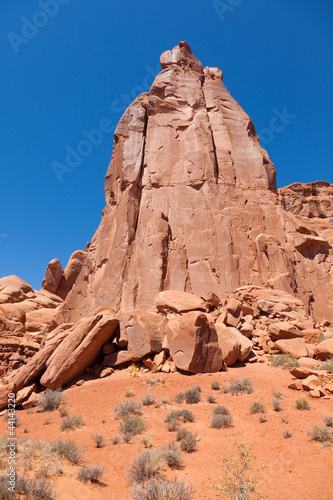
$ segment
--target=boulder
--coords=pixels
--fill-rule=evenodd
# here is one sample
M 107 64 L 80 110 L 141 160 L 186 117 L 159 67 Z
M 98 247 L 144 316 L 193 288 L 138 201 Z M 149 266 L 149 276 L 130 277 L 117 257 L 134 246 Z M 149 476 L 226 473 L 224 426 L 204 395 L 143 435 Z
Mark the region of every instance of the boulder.
M 221 370 L 223 365 L 222 353 L 218 343 L 218 336 L 214 327 L 209 321 L 206 315 L 199 312 L 189 312 L 180 317 L 169 320 L 166 330 L 170 352 L 172 358 L 177 368 L 191 373 L 212 372 L 216 372 Z
M 104 344 L 113 338 L 118 321 L 110 311 L 106 310 L 105 312 L 98 313 L 94 317 L 81 320 L 78 324 L 73 327 L 66 337 L 56 349 L 47 361 L 47 368 L 40 381 L 42 385 L 55 389 L 59 388 L 79 375 L 88 367 L 93 364 L 96 359 L 101 353 Z
M 126 350 L 119 350 L 121 351 L 116 351 L 104 357 L 103 366 L 112 367 L 116 367 L 129 362 L 131 361 L 131 357 L 129 352 Z
M 127 349 L 130 355 L 130 359 L 134 362 L 141 360 L 144 357 L 153 353 L 157 353 L 161 351 L 164 338 L 165 337 L 167 320 L 164 316 L 156 313 L 137 310 L 134 310 L 129 313 L 125 320 L 123 314 L 123 324 L 125 328 L 126 336 L 128 343 Z
M 236 363 L 240 355 L 241 347 L 241 343 L 234 334 L 231 328 L 224 325 L 220 323 L 216 323 L 215 326 L 218 337 L 218 343 L 221 349 L 222 353 L 222 358 L 224 362 L 227 366 L 231 366 Z
M 316 346 L 315 353 L 316 357 L 321 360 L 327 360 L 333 358 L 333 338 L 331 338 L 321 342 Z
M 294 338 L 303 337 L 304 333 L 295 326 L 287 322 L 276 322 L 271 324 L 270 324 L 268 328 L 270 334 L 273 338 L 278 340 L 283 339 L 290 339 Z
M 42 284 L 42 288 L 54 294 L 57 294 L 57 289 L 61 279 L 63 275 L 63 269 L 59 260 L 58 259 L 54 259 L 49 262 L 46 270 L 44 278 Z
M 200 311 L 204 311 L 208 310 L 206 305 L 206 301 L 200 297 L 196 295 L 185 292 L 174 290 L 169 290 L 158 293 L 156 297 L 156 306 L 159 312 L 166 312 L 173 311 L 177 313 L 183 313 L 196 310 Z
M 238 361 L 243 362 L 248 358 L 252 350 L 253 345 L 251 341 L 246 337 L 239 332 L 236 328 L 230 328 L 231 331 L 239 342 L 240 342 L 240 352 L 238 356 Z
M 284 339 L 278 340 L 274 343 L 282 352 L 291 356 L 297 359 L 302 357 L 306 357 L 308 354 L 306 343 L 303 338 L 293 338 L 289 339 Z
M 322 385 L 319 379 L 316 375 L 309 375 L 307 378 L 302 380 L 302 386 L 303 390 L 310 391 Z

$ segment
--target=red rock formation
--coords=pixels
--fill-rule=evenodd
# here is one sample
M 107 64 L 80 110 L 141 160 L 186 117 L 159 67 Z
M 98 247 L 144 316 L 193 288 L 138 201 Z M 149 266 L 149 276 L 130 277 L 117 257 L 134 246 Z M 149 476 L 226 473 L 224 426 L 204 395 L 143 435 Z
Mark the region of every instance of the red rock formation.
M 90 316 L 98 306 L 112 307 L 115 311 L 136 309 L 147 310 L 153 306 L 157 294 L 164 290 L 186 291 L 200 295 L 212 292 L 221 298 L 240 286 L 250 284 L 267 286 L 286 291 L 299 297 L 317 317 L 333 318 L 332 245 L 305 222 L 281 206 L 276 192 L 275 171 L 266 151 L 261 148 L 253 123 L 228 92 L 222 82 L 222 72 L 216 68 L 203 68 L 186 42 L 181 42 L 176 48 L 161 55 L 162 71 L 156 78 L 149 93 L 141 94 L 125 112 L 116 130 L 112 158 L 105 180 L 106 205 L 100 225 L 93 238 L 75 287 L 66 299 L 56 322 L 76 321 L 84 316 Z

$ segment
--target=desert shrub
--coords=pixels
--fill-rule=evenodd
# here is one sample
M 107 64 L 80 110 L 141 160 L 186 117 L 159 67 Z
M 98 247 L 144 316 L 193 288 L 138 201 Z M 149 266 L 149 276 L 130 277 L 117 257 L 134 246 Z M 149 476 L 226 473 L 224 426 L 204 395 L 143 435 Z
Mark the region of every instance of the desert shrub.
M 176 395 L 175 400 L 178 404 L 182 404 L 183 403 L 185 398 L 185 394 L 182 392 L 181 392 Z
M 111 440 L 112 445 L 116 445 L 120 443 L 121 441 L 121 436 L 120 436 L 116 434 Z
M 151 437 L 147 435 L 143 435 L 141 438 L 141 441 L 145 448 L 151 448 L 153 445 L 153 441 Z
M 220 383 L 217 381 L 212 381 L 211 385 L 211 389 L 215 390 L 219 390 L 220 388 Z
M 231 427 L 232 423 L 232 418 L 230 415 L 220 414 L 214 414 L 211 416 L 210 425 L 211 427 L 216 429 L 227 428 Z
M 62 418 L 66 417 L 70 414 L 69 413 L 68 409 L 63 406 L 61 406 L 57 409 L 59 409 L 59 413 L 61 417 Z
M 327 414 L 322 417 L 325 425 L 330 428 L 333 427 L 333 415 L 331 415 Z
M 274 410 L 278 412 L 282 410 L 281 403 L 282 405 L 281 400 L 281 399 L 275 396 L 272 401 L 273 406 Z
M 40 411 L 44 412 L 53 411 L 59 407 L 65 400 L 65 397 L 61 390 L 61 389 L 54 390 L 48 388 L 39 398 L 36 404 L 40 409 Z
M 230 382 L 231 383 L 225 384 L 224 383 L 223 390 L 225 392 L 230 393 L 233 395 L 237 395 L 240 393 L 252 393 L 253 391 L 253 387 L 251 379 L 247 378 L 241 379 L 235 379 Z
M 310 410 L 310 405 L 309 401 L 305 398 L 303 397 L 299 397 L 295 402 L 295 407 L 300 410 Z
M 50 425 L 52 423 L 53 419 L 52 417 L 48 417 L 50 418 L 46 418 L 43 422 L 43 425 Z
M 134 483 L 142 483 L 157 475 L 162 468 L 166 466 L 166 459 L 162 451 L 156 448 L 152 448 L 152 449 L 141 453 L 135 457 L 131 464 L 127 475 L 129 482 Z
M 166 415 L 164 420 L 168 423 L 168 422 L 176 420 L 181 421 L 185 423 L 188 422 L 194 422 L 194 417 L 193 413 L 189 410 L 185 409 L 181 410 L 174 410 L 170 412 Z
M 179 469 L 183 467 L 184 463 L 184 461 L 180 453 L 179 446 L 173 441 L 172 441 L 168 443 L 162 448 L 162 454 L 163 452 L 166 462 L 167 466 L 171 468 L 172 469 Z
M 333 337 L 333 335 L 329 334 L 323 334 L 319 337 L 318 342 L 319 343 L 320 343 L 326 340 L 332 339 Z
M 180 428 L 180 422 L 178 418 L 176 417 L 174 417 L 166 421 L 167 430 L 171 432 L 173 432 Z
M 284 438 L 287 439 L 292 437 L 292 432 L 290 430 L 286 429 L 285 429 L 283 433 Z
M 199 386 L 194 386 L 186 391 L 185 392 L 185 402 L 188 404 L 196 404 L 200 401 L 201 397 L 201 390 Z
M 283 423 L 284 422 L 286 424 L 288 424 L 288 419 L 286 415 L 281 415 L 281 417 L 280 417 Z
M 50 481 L 45 478 L 35 478 L 29 479 L 25 478 L 21 478 L 20 482 L 16 484 L 16 492 L 23 494 L 25 499 L 30 500 L 50 500 L 54 498 L 54 487 Z M 16 498 L 14 496 L 7 498 Z
M 101 448 L 105 446 L 105 440 L 103 435 L 98 433 L 93 433 L 92 436 L 91 436 L 96 445 L 97 448 Z
M 143 419 L 138 415 L 126 415 L 123 420 L 120 424 L 120 430 L 121 436 L 124 441 L 128 443 L 132 438 L 138 434 L 142 433 L 145 428 L 145 423 Z
M 161 403 L 164 404 L 170 404 L 170 397 L 166 395 L 164 396 L 162 396 L 161 399 Z
M 319 370 L 326 370 L 333 373 L 333 359 L 325 362 L 321 365 L 320 364 Z
M 134 389 L 130 388 L 126 388 L 125 391 L 125 397 L 133 397 L 135 393 Z
M 217 405 L 212 409 L 212 413 L 216 415 L 218 414 L 223 415 L 229 415 L 229 409 L 225 406 L 221 405 Z
M 311 440 L 320 442 L 324 444 L 331 444 L 333 437 L 332 433 L 329 429 L 329 428 L 324 425 L 317 425 L 312 428 L 312 429 L 308 431 L 308 434 L 311 438 Z
M 3 500 L 15 500 L 15 494 L 8 490 L 8 485 L 7 480 L 8 482 L 8 476 L 4 474 L 0 475 L 0 498 Z M 16 487 L 16 491 L 18 491 L 17 489 Z
M 179 441 L 182 452 L 183 451 L 187 453 L 190 453 L 196 450 L 197 447 L 198 437 L 197 433 L 194 433 L 184 428 L 179 428 L 176 434 L 176 438 L 178 442 Z
M 263 466 L 261 466 L 255 470 L 253 470 L 254 455 L 252 451 L 253 445 L 249 445 L 244 441 L 233 441 L 237 451 L 237 456 L 232 457 L 231 458 L 227 450 L 226 456 L 223 460 L 219 460 L 221 467 L 220 485 L 215 485 L 211 482 L 214 489 L 224 496 L 236 500 L 248 500 L 258 498 L 262 498 L 257 496 L 256 488 L 263 470 Z
M 259 423 L 263 423 L 267 422 L 267 418 L 264 414 L 260 414 L 262 415 L 259 415 Z
M 266 410 L 264 405 L 260 401 L 256 401 L 251 405 L 250 410 L 250 414 L 265 413 Z
M 100 482 L 100 478 L 105 474 L 105 472 L 101 466 L 97 465 L 94 466 L 90 465 L 83 465 L 79 470 L 77 474 L 78 479 L 81 481 L 85 482 L 98 483 Z
M 194 422 L 194 417 L 193 413 L 189 410 L 187 409 L 185 409 L 180 411 L 180 417 L 181 419 L 184 423 L 189 422 Z
M 131 376 L 136 377 L 140 376 L 139 375 L 139 368 L 134 364 L 132 364 L 128 369 L 129 372 Z
M 75 441 L 71 440 L 69 441 L 59 440 L 55 440 L 50 442 L 50 453 L 54 453 L 60 457 L 68 460 L 71 464 L 75 465 L 79 465 L 82 459 L 85 451 L 81 448 L 79 448 Z
M 148 391 L 147 390 L 145 394 L 141 399 L 142 403 L 144 406 L 148 406 L 152 405 L 156 403 L 156 398 L 155 394 L 151 393 Z
M 272 355 L 270 359 L 271 365 L 273 367 L 280 367 L 284 369 L 289 369 L 295 367 L 300 367 L 299 363 L 297 359 L 287 354 L 278 354 L 276 355 Z
M 207 396 L 207 402 L 212 404 L 216 403 L 216 396 L 212 394 L 211 394 Z
M 72 415 L 74 416 L 69 416 L 63 419 L 61 425 L 61 431 L 68 431 L 73 430 L 81 426 L 84 426 L 85 424 L 81 415 Z
M 115 415 L 116 413 L 116 418 L 124 418 L 125 416 L 132 415 L 141 415 L 141 403 L 135 403 L 134 401 L 130 400 L 125 400 L 120 402 L 119 406 L 116 406 L 114 409 Z
M 152 478 L 145 485 L 139 484 L 134 484 L 132 490 L 132 496 L 133 500 L 191 500 L 195 492 L 193 485 L 177 478 L 169 481 L 159 478 Z

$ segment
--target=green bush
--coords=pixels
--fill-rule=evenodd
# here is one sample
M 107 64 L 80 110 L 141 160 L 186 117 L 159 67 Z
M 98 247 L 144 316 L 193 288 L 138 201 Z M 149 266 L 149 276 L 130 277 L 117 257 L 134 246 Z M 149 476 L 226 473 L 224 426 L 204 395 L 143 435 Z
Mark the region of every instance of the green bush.
M 295 402 L 295 407 L 300 410 L 310 410 L 310 405 L 309 401 L 305 398 L 303 397 L 299 397 Z
M 251 405 L 250 410 L 250 414 L 265 413 L 266 410 L 264 405 L 260 401 L 256 401 Z
M 287 354 L 279 354 L 271 356 L 270 360 L 272 368 L 273 367 L 280 367 L 284 369 L 289 369 L 294 367 L 298 367 L 300 366 L 299 361 L 295 358 Z

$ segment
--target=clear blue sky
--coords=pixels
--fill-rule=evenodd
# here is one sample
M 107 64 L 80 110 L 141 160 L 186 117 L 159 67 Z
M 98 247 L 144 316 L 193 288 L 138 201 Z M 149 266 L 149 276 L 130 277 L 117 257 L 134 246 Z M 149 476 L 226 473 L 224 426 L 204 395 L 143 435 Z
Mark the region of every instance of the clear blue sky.
M 0 120 L 1 209 L 0 214 L 0 277 L 15 274 L 26 280 L 35 288 L 40 288 L 46 266 L 51 259 L 58 257 L 64 267 L 72 251 L 85 247 L 99 224 L 104 203 L 103 180 L 112 153 L 113 131 L 127 103 L 152 82 L 152 74 L 156 73 L 160 55 L 164 50 L 173 48 L 180 40 L 188 40 L 196 57 L 205 65 L 220 67 L 224 73 L 224 82 L 233 96 L 251 117 L 259 133 L 264 130 L 265 146 L 276 166 L 279 187 L 297 181 L 308 182 L 320 179 L 333 182 L 332 156 L 333 150 L 333 97 L 332 92 L 333 70 L 333 0 L 221 0 L 216 9 L 212 0 L 130 0 L 126 1 L 88 0 L 44 0 L 44 11 L 41 6 L 43 0 L 9 0 L 0 3 L 0 31 L 1 35 Z M 63 183 L 59 181 L 52 167 L 55 162 L 65 164 L 66 146 L 75 149 L 85 137 L 82 131 L 96 129 L 104 118 L 112 121 L 103 123 L 107 131 L 95 138 L 95 145 L 88 149 L 81 143 L 84 156 L 77 167 L 63 175 Z M 272 118 L 284 109 L 292 116 L 281 132 L 269 132 Z

